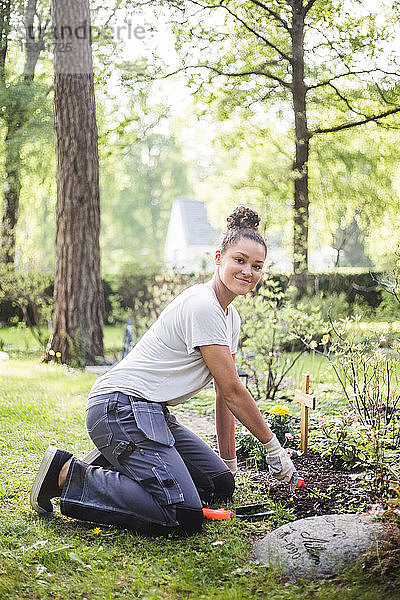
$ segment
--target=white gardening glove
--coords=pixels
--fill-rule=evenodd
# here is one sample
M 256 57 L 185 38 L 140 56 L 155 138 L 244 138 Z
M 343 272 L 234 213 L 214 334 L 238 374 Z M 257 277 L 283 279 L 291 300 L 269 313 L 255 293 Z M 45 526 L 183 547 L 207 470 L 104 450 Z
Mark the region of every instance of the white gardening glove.
M 266 460 L 270 474 L 278 480 L 288 483 L 294 482 L 294 486 L 296 487 L 298 476 L 294 466 L 286 450 L 282 447 L 274 434 L 271 440 L 263 445 L 266 450 L 268 455 Z M 294 473 L 296 477 L 293 477 Z
M 223 462 L 224 462 L 231 472 L 234 477 L 238 471 L 237 458 L 236 456 L 234 459 L 226 459 L 222 458 Z

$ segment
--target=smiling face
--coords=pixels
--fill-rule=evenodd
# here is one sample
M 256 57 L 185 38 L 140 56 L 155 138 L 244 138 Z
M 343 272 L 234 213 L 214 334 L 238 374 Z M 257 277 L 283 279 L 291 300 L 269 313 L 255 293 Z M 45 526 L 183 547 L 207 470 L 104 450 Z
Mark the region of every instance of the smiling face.
M 225 251 L 221 254 L 220 250 L 216 251 L 215 261 L 218 268 L 219 275 L 222 282 L 229 291 L 235 295 L 244 295 L 254 289 L 261 277 L 263 265 L 266 257 L 265 248 L 259 243 L 247 238 L 243 237 L 234 244 L 227 247 Z

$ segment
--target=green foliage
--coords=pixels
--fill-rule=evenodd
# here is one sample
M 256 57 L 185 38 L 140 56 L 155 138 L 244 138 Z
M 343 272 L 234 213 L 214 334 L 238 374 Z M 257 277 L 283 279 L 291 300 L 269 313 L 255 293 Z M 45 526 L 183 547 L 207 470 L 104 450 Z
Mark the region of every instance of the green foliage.
M 114 98 L 104 89 L 103 103 L 99 107 L 100 150 L 102 211 L 101 234 L 102 270 L 108 275 L 115 275 L 123 270 L 128 271 L 133 263 L 151 270 L 161 263 L 172 203 L 176 196 L 190 194 L 186 164 L 182 154 L 182 148 L 173 130 L 173 125 L 169 107 L 151 102 L 152 87 L 148 84 L 140 87 L 131 83 L 137 75 L 136 64 L 124 62 L 120 67 L 121 74 L 120 89 Z M 123 115 L 115 115 L 114 105 L 121 103 L 121 91 L 125 96 L 126 108 Z M 168 129 L 161 126 L 168 121 Z
M 203 120 L 211 112 L 210 122 L 225 120 L 230 122 L 218 136 L 227 153 L 221 163 L 220 179 L 225 196 L 218 200 L 224 207 L 239 198 L 258 206 L 275 227 L 271 234 L 284 244 L 293 238 L 288 223 L 297 210 L 289 210 L 294 204 L 290 197 L 296 172 L 293 168 L 294 132 L 294 115 L 288 128 L 287 114 L 302 98 L 302 90 L 306 88 L 304 115 L 310 135 L 310 163 L 304 174 L 310 173 L 310 248 L 316 252 L 323 246 L 336 246 L 339 263 L 371 265 L 375 259 L 385 260 L 386 251 L 375 231 L 398 237 L 396 176 L 398 132 L 388 133 L 387 128 L 397 128 L 397 115 L 385 120 L 387 127 L 376 128 L 377 121 L 356 129 L 346 127 L 365 121 L 367 116 L 381 114 L 398 104 L 398 88 L 393 48 L 395 35 L 392 23 L 395 14 L 394 5 L 361 7 L 361 2 L 303 3 L 301 11 L 294 10 L 292 2 L 273 1 L 268 3 L 231 1 L 228 6 L 209 1 L 193 12 L 182 10 L 184 16 L 175 22 L 177 46 L 185 66 L 189 85 L 201 94 L 200 115 Z M 296 47 L 294 33 L 304 26 L 304 86 L 293 80 L 296 63 L 290 57 L 302 55 L 303 42 Z M 351 233 L 351 225 L 359 229 L 357 239 Z M 360 212 L 360 197 L 367 209 Z M 213 25 L 204 27 L 205 18 Z M 386 137 L 391 137 L 393 144 L 387 144 Z M 209 69 L 194 69 L 192 65 Z
M 335 316 L 335 318 L 344 318 L 351 313 L 351 307 L 346 298 L 346 294 L 345 292 L 325 294 L 320 290 L 319 294 L 315 294 L 311 296 L 303 296 L 300 302 L 296 303 L 298 308 L 308 314 L 314 314 L 319 312 L 323 321 L 328 323 L 329 316 L 330 314 Z
M 358 129 L 356 136 L 354 131 L 350 130 L 326 136 L 319 136 L 314 139 L 312 145 L 313 150 L 310 156 L 310 188 L 312 196 L 312 217 L 315 225 L 310 232 L 310 245 L 315 248 L 328 243 L 338 251 L 337 266 L 346 266 L 371 267 L 371 263 L 383 268 L 398 240 L 399 232 L 395 216 L 398 210 L 394 176 L 396 160 L 397 131 L 378 128 L 373 124 Z M 388 243 L 384 244 L 378 243 L 384 237 Z M 371 281 L 363 286 L 371 289 Z M 363 207 L 360 212 L 360 197 Z
M 235 437 L 237 450 L 250 460 L 251 464 L 256 468 L 262 470 L 266 468 L 266 463 L 267 453 L 262 443 L 255 438 L 251 432 L 244 427 L 241 427 L 236 433 Z
M 389 311 L 389 314 L 398 314 L 400 301 L 400 244 L 394 254 L 394 264 L 391 270 L 383 275 L 379 276 L 374 276 L 375 281 L 388 293 L 383 296 L 382 309 L 385 313 Z M 381 310 L 381 305 L 379 307 Z
M 369 441 L 364 429 L 358 424 L 356 414 L 345 410 L 339 418 L 336 418 L 332 421 L 328 421 L 325 415 L 320 415 L 320 441 L 317 446 L 323 457 L 329 457 L 333 462 L 350 470 L 361 467 L 365 469 L 370 453 Z
M 175 271 L 167 271 L 155 265 L 144 268 L 137 264 L 132 264 L 123 269 L 120 274 L 110 277 L 107 283 L 110 285 L 108 300 L 109 311 L 107 317 L 107 323 L 125 322 L 129 316 L 131 320 L 134 341 L 138 340 L 158 317 L 165 306 L 187 287 L 205 281 L 211 277 L 210 273 L 186 274 Z
M 255 297 L 240 297 L 234 302 L 241 316 L 242 322 L 240 344 L 239 365 L 250 373 L 254 385 L 254 396 L 258 399 L 275 399 L 286 383 L 285 379 L 295 364 L 306 350 L 305 346 L 297 342 L 294 333 L 301 337 L 308 336 L 320 339 L 326 331 L 326 326 L 321 318 L 318 307 L 308 314 L 288 300 L 279 283 L 269 280 Z
M 6 300 L 21 311 L 22 319 L 24 325 L 30 328 L 31 332 L 40 344 L 44 346 L 47 342 L 48 336 L 47 330 L 42 330 L 42 326 L 47 322 L 51 315 L 52 305 L 52 300 L 47 293 L 51 278 L 48 273 L 41 273 L 34 269 L 26 271 L 18 271 L 14 269 L 13 265 L 3 264 L 0 267 L 0 300 Z
M 293 446 L 296 442 L 294 442 L 294 423 L 290 415 L 289 409 L 285 406 L 277 405 L 267 411 L 266 416 L 271 430 L 276 436 L 283 447 Z M 265 412 L 262 406 L 261 407 L 262 412 Z
M 293 445 L 298 445 L 294 437 L 294 421 L 290 416 L 288 407 L 277 405 L 268 410 L 261 404 L 260 409 L 267 420 L 271 430 L 276 436 L 283 447 L 287 447 L 293 449 Z M 261 470 L 266 469 L 267 465 L 266 461 L 267 453 L 262 443 L 257 440 L 246 427 L 241 427 L 236 433 L 236 444 L 238 449 L 244 456 L 248 457 L 250 461 L 256 468 Z
M 378 498 L 387 496 L 392 479 L 400 480 L 399 462 L 400 448 L 400 420 L 399 416 L 400 396 L 399 343 L 393 342 L 390 348 L 381 347 L 386 340 L 369 333 L 366 334 L 357 327 L 360 318 L 346 319 L 332 323 L 332 339 L 324 354 L 329 361 L 338 379 L 349 406 L 355 411 L 363 429 L 363 434 L 354 431 L 344 421 L 325 430 L 326 443 L 332 452 L 350 465 L 359 462 L 358 457 L 364 456 L 360 446 L 364 445 L 365 450 L 369 455 L 365 462 L 369 470 L 367 477 L 371 489 Z

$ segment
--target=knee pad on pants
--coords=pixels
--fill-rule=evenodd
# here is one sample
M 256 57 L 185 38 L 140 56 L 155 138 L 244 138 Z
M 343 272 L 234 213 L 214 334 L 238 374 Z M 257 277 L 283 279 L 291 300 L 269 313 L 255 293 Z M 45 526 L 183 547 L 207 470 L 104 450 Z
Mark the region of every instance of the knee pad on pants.
M 204 517 L 203 518 L 203 513 L 201 508 L 194 508 L 178 506 L 176 508 L 176 518 L 178 521 L 181 529 L 183 533 L 190 535 L 199 532 L 201 529 Z
M 235 488 L 235 481 L 233 476 L 231 472 L 227 471 L 213 478 L 214 488 L 214 498 L 219 499 L 225 498 L 229 498 L 233 495 Z

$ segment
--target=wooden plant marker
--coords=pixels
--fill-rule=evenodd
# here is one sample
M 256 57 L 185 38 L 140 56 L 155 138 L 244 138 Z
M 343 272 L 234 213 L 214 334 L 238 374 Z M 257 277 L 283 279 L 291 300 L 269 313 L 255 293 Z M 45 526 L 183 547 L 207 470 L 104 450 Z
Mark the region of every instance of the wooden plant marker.
M 301 406 L 301 439 L 300 446 L 303 453 L 307 454 L 308 430 L 308 414 L 309 408 L 315 409 L 316 403 L 316 399 L 314 395 L 309 394 L 309 374 L 303 374 L 301 384 L 301 390 L 295 390 L 294 401 L 300 402 Z

